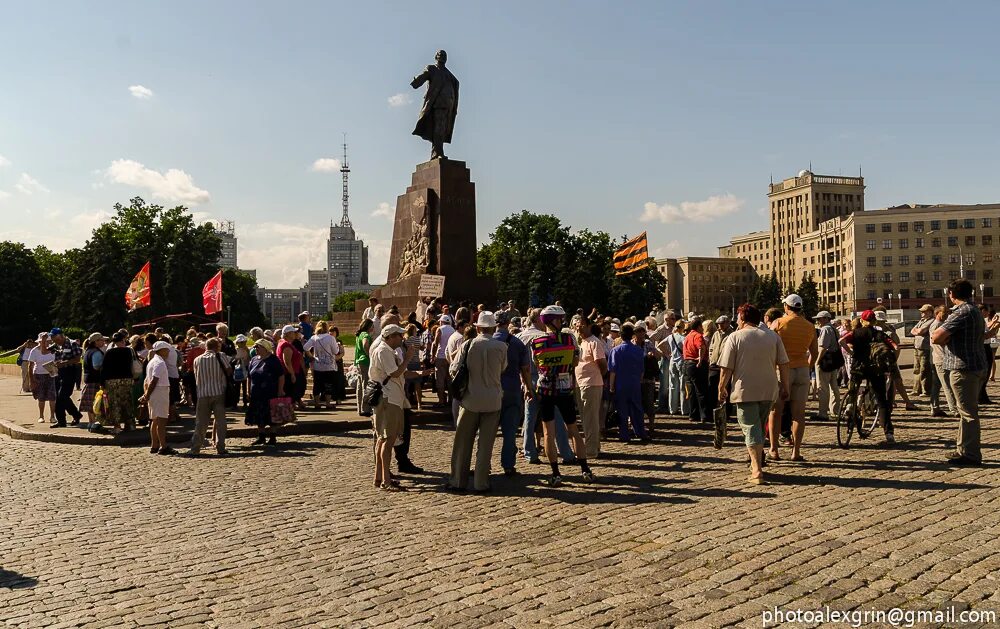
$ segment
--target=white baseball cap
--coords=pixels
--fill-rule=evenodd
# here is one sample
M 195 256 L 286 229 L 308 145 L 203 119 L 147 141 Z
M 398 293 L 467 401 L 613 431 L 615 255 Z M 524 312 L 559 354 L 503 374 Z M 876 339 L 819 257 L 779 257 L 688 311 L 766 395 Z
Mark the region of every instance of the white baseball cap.
M 479 313 L 476 326 L 482 328 L 493 328 L 497 327 L 497 320 L 493 312 L 487 311 L 483 311 Z
M 715 321 L 718 324 L 727 323 L 731 320 L 730 319 L 727 315 L 720 315 Z
M 236 336 L 235 341 L 237 343 L 243 343 L 248 341 L 246 340 L 248 340 L 246 336 L 242 334 L 240 334 Z
M 299 327 L 292 325 L 285 325 L 281 331 L 281 336 L 292 332 L 299 332 Z
M 796 294 L 789 294 L 783 299 L 783 303 L 793 308 L 801 308 L 803 305 L 803 301 L 801 297 Z
M 610 331 L 615 332 L 621 332 L 621 330 L 620 326 L 616 323 L 612 323 L 610 327 Z
M 825 310 L 823 310 L 816 314 L 815 318 L 819 319 L 822 318 L 831 319 L 833 318 L 830 312 Z
M 389 324 L 382 329 L 380 334 L 383 339 L 386 339 L 391 336 L 395 334 L 403 335 L 406 331 L 401 327 L 394 324 Z

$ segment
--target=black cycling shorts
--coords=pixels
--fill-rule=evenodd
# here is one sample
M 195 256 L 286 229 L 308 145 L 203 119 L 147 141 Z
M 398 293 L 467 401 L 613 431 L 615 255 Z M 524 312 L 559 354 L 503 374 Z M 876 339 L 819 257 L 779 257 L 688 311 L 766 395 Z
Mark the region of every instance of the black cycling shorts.
M 555 409 L 558 408 L 566 426 L 576 423 L 577 413 L 574 396 L 571 394 L 562 394 L 560 395 L 545 395 L 539 396 L 539 418 L 543 423 L 555 420 Z

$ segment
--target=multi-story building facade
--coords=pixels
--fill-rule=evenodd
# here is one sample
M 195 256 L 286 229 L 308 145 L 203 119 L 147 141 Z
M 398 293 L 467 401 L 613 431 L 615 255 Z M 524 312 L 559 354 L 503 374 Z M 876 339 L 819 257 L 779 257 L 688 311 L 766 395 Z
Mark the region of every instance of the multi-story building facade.
M 802 278 L 795 265 L 795 242 L 804 235 L 818 230 L 821 223 L 836 217 L 848 216 L 855 212 L 863 211 L 865 185 L 862 177 L 852 177 L 817 175 L 808 170 L 803 170 L 795 177 L 770 184 L 768 193 L 770 224 L 770 249 L 773 260 L 773 268 L 781 285 L 787 287 L 797 286 Z
M 758 231 L 743 235 L 733 237 L 730 244 L 719 247 L 719 258 L 743 258 L 750 262 L 757 276 L 769 276 L 773 270 L 771 251 L 771 233 L 767 231 Z
M 219 267 L 235 269 L 238 268 L 237 249 L 237 238 L 235 235 L 235 224 L 231 221 L 220 221 L 216 224 L 215 233 L 221 240 L 221 251 L 218 263 Z
M 300 289 L 278 289 L 258 288 L 257 297 L 263 313 L 274 327 L 296 321 L 299 313 L 307 309 L 308 299 L 308 292 L 305 287 Z
M 747 299 L 747 292 L 755 277 L 751 263 L 743 258 L 690 257 L 655 259 L 654 264 L 667 281 L 664 297 L 664 305 L 687 314 L 692 311 L 704 314 L 724 313 L 731 314 L 735 307 Z

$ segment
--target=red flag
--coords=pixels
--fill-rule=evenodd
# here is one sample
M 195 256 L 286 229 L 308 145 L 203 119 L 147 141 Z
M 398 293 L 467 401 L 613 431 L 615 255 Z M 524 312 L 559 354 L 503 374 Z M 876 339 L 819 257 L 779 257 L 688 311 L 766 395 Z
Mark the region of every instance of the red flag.
M 125 294 L 125 303 L 129 311 L 133 311 L 143 307 L 151 306 L 150 262 L 147 261 L 134 278 Z
M 214 314 L 222 311 L 223 307 L 222 276 L 221 270 L 205 284 L 202 291 L 205 314 L 208 315 Z

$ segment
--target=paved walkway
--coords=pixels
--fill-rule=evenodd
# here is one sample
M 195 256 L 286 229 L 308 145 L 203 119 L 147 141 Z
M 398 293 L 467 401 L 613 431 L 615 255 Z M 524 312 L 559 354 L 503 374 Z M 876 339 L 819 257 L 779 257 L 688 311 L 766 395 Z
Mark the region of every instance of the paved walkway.
M 745 485 L 744 450 L 734 436 L 722 451 L 712 450 L 706 431 L 685 421 L 668 421 L 648 446 L 606 445 L 613 458 L 595 464 L 598 483 L 580 483 L 575 469 L 564 467 L 567 484 L 554 490 L 540 484 L 543 467 L 519 463 L 520 478 L 495 477 L 492 495 L 452 495 L 439 491 L 449 462 L 452 431 L 442 426 L 420 426 L 413 436 L 413 456 L 429 473 L 403 478 L 406 493 L 388 494 L 370 488 L 370 438 L 366 431 L 286 438 L 273 450 L 248 447 L 248 440 L 233 440 L 230 458 L 185 459 L 150 455 L 144 448 L 101 448 L 0 439 L 0 623 L 8 626 L 411 627 L 587 627 L 760 626 L 764 610 L 814 610 L 827 604 L 838 610 L 1000 609 L 1000 435 L 997 406 L 990 406 L 982 430 L 988 467 L 952 470 L 941 463 L 955 432 L 954 420 L 927 420 L 924 413 L 898 413 L 897 448 L 890 450 L 868 441 L 846 451 L 836 448 L 833 426 L 821 423 L 808 428 L 807 464 L 779 463 L 769 467 L 774 483 L 758 488 Z

